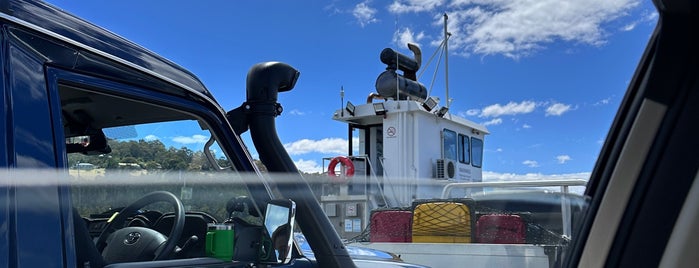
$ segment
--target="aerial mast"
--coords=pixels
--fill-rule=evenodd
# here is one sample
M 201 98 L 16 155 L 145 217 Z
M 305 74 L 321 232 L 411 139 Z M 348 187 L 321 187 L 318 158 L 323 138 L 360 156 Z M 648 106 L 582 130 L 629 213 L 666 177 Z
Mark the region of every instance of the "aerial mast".
M 451 102 L 449 96 L 449 71 L 448 54 L 449 56 L 448 49 L 448 40 L 451 34 L 452 33 L 449 33 L 447 29 L 447 25 L 448 17 L 446 13 L 444 13 L 444 41 L 445 63 L 445 81 L 446 103 L 446 107 L 450 109 L 450 104 Z

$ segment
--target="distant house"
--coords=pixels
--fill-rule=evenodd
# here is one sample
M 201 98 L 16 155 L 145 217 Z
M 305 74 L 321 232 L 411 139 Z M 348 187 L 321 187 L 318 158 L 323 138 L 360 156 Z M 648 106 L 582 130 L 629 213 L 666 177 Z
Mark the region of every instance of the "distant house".
M 81 170 L 92 170 L 96 167 L 92 164 L 88 163 L 79 163 L 75 165 L 75 168 Z
M 139 170 L 143 168 L 138 164 L 134 163 L 133 163 L 118 163 L 118 167 L 122 169 L 137 169 Z

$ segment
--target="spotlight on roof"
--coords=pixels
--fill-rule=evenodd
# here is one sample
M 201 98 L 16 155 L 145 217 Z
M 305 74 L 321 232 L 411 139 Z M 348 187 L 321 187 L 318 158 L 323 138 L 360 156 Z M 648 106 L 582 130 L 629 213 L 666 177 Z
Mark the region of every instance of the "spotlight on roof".
M 447 107 L 442 107 L 437 111 L 436 115 L 440 117 L 444 117 L 448 111 L 450 109 Z
M 373 107 L 376 115 L 384 115 L 386 114 L 386 110 L 383 103 L 381 102 L 377 103 L 373 103 Z
M 349 101 L 348 100 L 345 108 L 345 110 L 352 116 L 356 115 L 355 114 L 355 106 Z
M 422 103 L 422 107 L 428 111 L 428 112 L 432 111 L 439 101 L 439 99 L 435 97 L 430 97 Z

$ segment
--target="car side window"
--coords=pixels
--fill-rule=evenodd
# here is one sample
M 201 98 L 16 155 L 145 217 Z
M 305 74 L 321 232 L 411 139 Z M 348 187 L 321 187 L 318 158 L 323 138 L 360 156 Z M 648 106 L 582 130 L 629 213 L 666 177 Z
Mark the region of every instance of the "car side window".
M 66 166 L 69 175 L 70 195 L 73 207 L 87 223 L 92 238 L 96 239 L 116 212 L 154 191 L 165 191 L 174 195 L 184 206 L 186 227 L 176 245 L 183 248 L 188 238 L 196 236 L 202 241 L 186 247 L 176 258 L 206 257 L 204 240 L 208 224 L 225 222 L 235 216 L 250 224 L 261 224 L 260 213 L 249 200 L 250 194 L 243 180 L 245 174 L 236 169 L 217 135 L 221 132 L 205 115 L 199 115 L 196 106 L 179 97 L 168 100 L 168 96 L 151 92 L 139 96 L 139 90 L 122 84 L 104 81 L 83 84 L 73 81 L 60 81 L 55 86 L 61 105 L 61 124 L 65 140 Z M 175 210 L 171 203 L 155 202 L 140 208 L 125 220 L 124 225 L 150 228 L 167 236 L 172 228 Z

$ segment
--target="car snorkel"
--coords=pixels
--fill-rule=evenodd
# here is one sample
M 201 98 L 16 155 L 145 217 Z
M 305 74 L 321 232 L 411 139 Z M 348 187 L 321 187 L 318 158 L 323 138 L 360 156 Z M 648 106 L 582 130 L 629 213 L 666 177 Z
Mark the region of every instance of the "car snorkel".
M 248 73 L 246 86 L 247 100 L 240 107 L 228 112 L 227 116 L 235 131 L 240 134 L 244 132 L 249 128 L 253 142 L 262 162 L 271 173 L 284 173 L 289 175 L 281 178 L 285 181 L 275 180 L 279 190 L 284 197 L 294 200 L 297 206 L 297 221 L 302 230 L 307 230 L 306 237 L 314 252 L 316 259 L 321 267 L 354 267 L 354 264 L 339 236 L 324 213 L 306 181 L 301 175 L 279 139 L 275 125 L 275 117 L 281 114 L 282 108 L 277 101 L 278 93 L 291 90 L 294 86 L 300 73 L 288 64 L 277 62 L 265 62 L 254 65 Z

